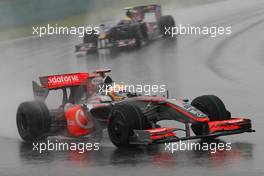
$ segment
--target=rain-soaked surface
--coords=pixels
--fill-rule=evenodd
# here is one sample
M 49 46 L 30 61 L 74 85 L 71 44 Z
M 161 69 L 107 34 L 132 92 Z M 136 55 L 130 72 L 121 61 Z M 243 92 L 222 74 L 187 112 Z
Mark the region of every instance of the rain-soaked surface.
M 264 22 L 264 2 L 255 0 L 233 0 L 192 7 L 184 9 L 163 6 L 167 9 L 166 13 L 172 14 L 178 23 L 186 24 L 226 26 L 232 26 L 232 35 L 223 35 L 215 38 L 194 35 L 178 36 L 177 40 L 169 40 L 161 39 L 139 49 L 111 53 L 107 50 L 103 50 L 97 55 L 75 55 L 73 46 L 82 40 L 76 38 L 61 36 L 53 36 L 40 38 L 34 37 L 0 43 L 1 52 L 0 57 L 1 102 L 0 147 L 0 175 L 65 175 L 175 175 L 232 175 L 236 174 L 240 176 L 257 175 L 264 175 L 263 164 L 264 160 L 263 149 L 263 128 L 264 123 L 263 116 L 264 65 L 263 54 L 264 40 L 263 36 Z M 251 118 L 256 133 L 236 135 L 220 138 L 221 142 L 232 142 L 232 151 L 217 151 L 214 155 L 208 151 L 178 151 L 173 154 L 164 150 L 164 145 L 125 150 L 117 150 L 111 143 L 106 134 L 100 146 L 100 150 L 82 153 L 65 151 L 56 152 L 51 151 L 40 154 L 32 150 L 32 146 L 21 142 L 16 130 L 15 119 L 16 108 L 20 102 L 32 99 L 31 81 L 36 79 L 41 75 L 92 70 L 106 67 L 112 69 L 112 77 L 116 80 L 131 83 L 165 84 L 170 91 L 170 97 L 191 99 L 203 94 L 215 94 L 223 99 L 228 109 L 232 112 L 233 116 L 243 116 Z

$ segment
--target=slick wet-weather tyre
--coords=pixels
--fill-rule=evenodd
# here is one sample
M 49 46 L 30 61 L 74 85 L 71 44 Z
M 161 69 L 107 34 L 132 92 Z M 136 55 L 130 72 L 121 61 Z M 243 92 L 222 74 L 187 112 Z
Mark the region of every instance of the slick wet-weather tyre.
M 129 141 L 131 136 L 133 136 L 133 130 L 143 130 L 147 128 L 147 121 L 139 107 L 136 107 L 138 106 L 126 103 L 124 104 L 120 104 L 114 105 L 114 106 L 110 114 L 109 122 L 108 127 L 108 132 L 110 139 L 114 145 L 118 147 L 119 148 L 125 148 L 133 146 L 129 143 Z
M 39 101 L 27 101 L 29 102 L 24 102 L 19 105 L 16 116 L 17 129 L 22 139 L 27 142 L 30 142 L 38 140 L 45 139 L 46 138 L 45 133 L 47 133 L 50 129 L 51 120 L 51 116 L 49 115 L 49 111 L 47 107 L 43 102 Z
M 83 38 L 83 43 L 92 43 L 97 46 L 98 40 L 98 35 L 93 33 L 91 34 L 86 34 L 86 32 Z
M 161 16 L 160 20 L 159 21 L 159 26 L 161 33 L 163 36 L 164 37 L 170 37 L 171 35 L 170 33 L 166 32 L 167 30 L 165 29 L 170 29 L 171 32 L 171 28 L 175 27 L 175 23 L 174 19 L 171 15 L 167 15 L 165 16 Z

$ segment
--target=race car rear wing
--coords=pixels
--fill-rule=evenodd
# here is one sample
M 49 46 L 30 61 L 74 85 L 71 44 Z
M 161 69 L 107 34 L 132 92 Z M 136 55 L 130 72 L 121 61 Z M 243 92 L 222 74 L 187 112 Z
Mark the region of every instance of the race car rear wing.
M 40 80 L 41 85 L 34 81 L 32 83 L 33 93 L 34 97 L 36 100 L 45 101 L 48 95 L 50 90 L 64 89 L 62 91 L 66 91 L 65 87 L 66 88 L 83 85 L 87 83 L 90 77 L 92 79 L 96 77 L 100 77 L 105 78 L 108 76 L 104 75 L 112 70 L 108 69 L 99 69 L 101 70 L 96 70 L 91 74 L 83 72 L 79 73 L 73 73 L 67 74 L 55 75 L 43 76 L 39 78 Z
M 135 10 L 140 12 L 143 13 L 149 12 L 157 10 L 160 10 L 161 8 L 161 6 L 156 4 L 152 4 L 148 5 L 145 5 L 132 7 L 128 7 L 122 8 L 126 11 L 131 11 Z
M 81 85 L 85 83 L 89 77 L 89 74 L 87 73 L 72 73 L 68 74 L 54 75 L 40 77 L 40 82 L 43 88 L 46 88 L 50 90 L 54 89 L 58 89 L 68 87 L 76 86 Z
M 89 74 L 87 73 L 69 73 L 71 74 L 52 75 L 39 77 L 41 85 L 34 81 L 32 81 L 32 85 L 34 98 L 35 100 L 44 101 L 45 101 L 48 95 L 50 90 L 54 90 L 61 89 L 63 90 L 63 104 L 65 104 L 67 97 L 67 93 L 65 88 L 82 85 L 86 83 L 87 79 L 89 78 Z
M 137 19 L 139 21 L 144 20 L 145 17 L 146 19 L 146 14 L 151 12 L 155 13 L 156 19 L 156 21 L 157 19 L 158 21 L 161 16 L 161 7 L 159 5 L 155 4 L 150 4 L 152 5 L 137 6 L 132 8 L 132 13 L 135 19 Z

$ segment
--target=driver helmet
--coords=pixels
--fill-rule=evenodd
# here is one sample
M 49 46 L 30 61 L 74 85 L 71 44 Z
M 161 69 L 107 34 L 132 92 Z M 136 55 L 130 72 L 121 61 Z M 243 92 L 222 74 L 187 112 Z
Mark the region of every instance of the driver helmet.
M 126 13 L 126 16 L 130 18 L 132 18 L 132 13 L 129 9 Z
M 126 87 L 122 84 L 116 84 L 116 83 L 112 85 L 110 89 L 111 89 L 108 94 L 108 96 L 110 96 L 111 97 L 113 101 L 119 101 L 125 99 L 127 97 L 125 91 L 126 93 L 125 88 Z

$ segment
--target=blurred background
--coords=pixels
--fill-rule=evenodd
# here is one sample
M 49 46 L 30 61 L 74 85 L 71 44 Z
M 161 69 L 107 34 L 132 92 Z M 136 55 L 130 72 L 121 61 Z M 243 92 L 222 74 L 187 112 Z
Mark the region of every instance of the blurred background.
M 263 167 L 263 127 L 264 123 L 263 114 L 264 85 L 263 81 L 264 69 L 263 51 L 264 41 L 263 33 L 264 25 L 264 0 L 132 0 L 0 0 L 0 96 L 1 100 L 0 115 L 0 176 L 11 175 L 104 175 L 162 175 L 220 175 L 259 176 L 264 174 Z M 31 81 L 38 81 L 38 76 L 83 71 L 90 72 L 98 68 L 111 68 L 113 79 L 130 84 L 165 84 L 170 91 L 170 97 L 191 99 L 204 94 L 214 94 L 219 96 L 224 102 L 234 117 L 244 116 L 252 119 L 254 128 L 257 132 L 253 134 L 244 134 L 220 138 L 225 142 L 232 142 L 232 151 L 219 151 L 214 154 L 202 151 L 180 152 L 172 154 L 164 151 L 162 145 L 158 147 L 124 151 L 117 150 L 108 139 L 107 134 L 102 143 L 102 149 L 98 152 L 87 152 L 83 155 L 70 152 L 48 152 L 42 155 L 32 151 L 32 147 L 24 144 L 18 135 L 16 127 L 16 109 L 21 102 L 33 99 Z M 40 38 L 32 35 L 32 26 L 38 26 L 52 24 L 71 26 L 95 25 L 121 19 L 124 15 L 123 7 L 138 5 L 143 5 L 157 3 L 161 5 L 163 13 L 172 15 L 177 24 L 201 26 L 232 26 L 232 34 L 219 36 L 215 38 L 197 35 L 180 35 L 173 41 L 159 39 L 137 50 L 130 50 L 113 53 L 107 50 L 102 50 L 98 54 L 77 56 L 74 52 L 74 46 L 82 42 L 82 38 L 75 36 L 52 35 Z M 51 102 L 55 102 L 55 95 L 50 94 Z
M 122 9 L 125 7 L 130 6 L 142 5 L 142 0 L 135 0 L 131 1 L 127 0 L 99 0 L 101 1 L 93 0 L 75 0 L 74 2 L 70 0 L 49 0 L 45 1 L 41 0 L 0 0 L 0 40 L 10 39 L 20 37 L 27 36 L 32 34 L 32 26 L 38 26 L 45 25 L 47 22 L 51 24 L 56 24 L 68 26 L 84 25 L 88 23 L 98 23 L 113 20 L 117 17 L 123 15 Z M 203 4 L 217 1 L 221 0 L 187 0 L 189 1 L 181 0 L 166 0 L 166 3 L 167 4 L 177 4 L 176 8 L 189 7 L 199 4 Z M 164 3 L 165 1 L 159 0 L 145 0 L 143 4 L 155 3 L 160 4 Z M 167 10 L 166 8 L 170 8 L 169 5 L 163 10 Z M 96 13 L 99 9 L 101 13 Z

